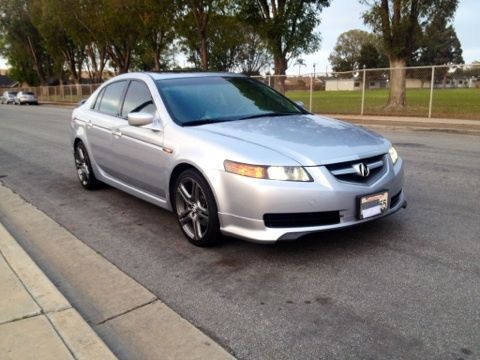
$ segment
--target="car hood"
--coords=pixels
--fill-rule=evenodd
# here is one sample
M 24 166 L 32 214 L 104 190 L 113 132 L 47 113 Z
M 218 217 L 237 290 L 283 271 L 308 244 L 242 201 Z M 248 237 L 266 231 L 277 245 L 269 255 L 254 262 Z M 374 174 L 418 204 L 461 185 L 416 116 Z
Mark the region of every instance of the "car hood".
M 344 122 L 324 117 L 313 115 L 292 115 L 294 116 L 269 117 L 217 123 L 202 126 L 202 130 L 266 147 L 292 159 L 304 166 L 314 166 L 359 159 L 388 152 L 390 142 L 372 131 Z

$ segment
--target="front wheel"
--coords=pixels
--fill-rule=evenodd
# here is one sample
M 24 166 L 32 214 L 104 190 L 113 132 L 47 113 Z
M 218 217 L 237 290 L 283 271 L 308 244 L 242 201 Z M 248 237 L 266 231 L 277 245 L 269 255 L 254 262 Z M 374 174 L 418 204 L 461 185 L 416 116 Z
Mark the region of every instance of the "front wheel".
M 79 180 L 82 186 L 87 189 L 90 190 L 97 188 L 101 183 L 96 178 L 93 171 L 87 150 L 86 149 L 84 144 L 79 140 L 74 147 L 74 152 L 75 164 Z
M 220 242 L 221 237 L 219 229 L 218 211 L 213 194 L 208 184 L 201 174 L 194 170 L 189 169 L 180 174 L 175 183 L 174 190 L 174 210 L 183 233 L 192 244 L 203 247 L 212 246 Z

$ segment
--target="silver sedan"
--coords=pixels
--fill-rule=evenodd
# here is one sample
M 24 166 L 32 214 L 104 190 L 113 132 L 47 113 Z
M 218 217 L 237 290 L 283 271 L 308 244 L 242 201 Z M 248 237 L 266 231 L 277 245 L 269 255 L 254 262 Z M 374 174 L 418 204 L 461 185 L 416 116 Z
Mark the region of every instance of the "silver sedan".
M 266 85 L 241 75 L 221 73 L 168 74 L 148 73 L 128 73 L 114 78 L 102 85 L 88 100 L 73 111 L 71 125 L 71 139 L 78 176 L 83 187 L 93 190 L 103 182 L 175 213 L 182 231 L 191 243 L 201 246 L 217 244 L 223 234 L 263 243 L 296 239 L 308 233 L 351 226 L 392 214 L 406 205 L 403 183 L 403 162 L 389 141 L 374 132 L 343 122 L 312 114 Z

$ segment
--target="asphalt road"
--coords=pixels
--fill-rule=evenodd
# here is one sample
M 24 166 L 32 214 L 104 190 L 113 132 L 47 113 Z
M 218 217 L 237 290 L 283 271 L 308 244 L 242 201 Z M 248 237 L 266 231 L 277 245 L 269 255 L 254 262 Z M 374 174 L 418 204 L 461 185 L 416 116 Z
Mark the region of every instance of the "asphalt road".
M 355 228 L 312 236 L 297 242 L 266 246 L 229 239 L 220 247 L 205 249 L 193 247 L 184 239 L 171 214 L 112 188 L 89 192 L 83 190 L 76 179 L 68 134 L 70 110 L 45 107 L 24 107 L 0 106 L 0 180 L 72 232 L 79 238 L 149 289 L 176 311 L 215 339 L 240 359 L 480 359 L 480 136 L 444 133 L 404 131 L 381 131 L 395 143 L 401 156 L 406 160 L 406 190 L 409 201 L 408 209 L 390 217 Z M 256 199 L 245 199 L 254 205 Z

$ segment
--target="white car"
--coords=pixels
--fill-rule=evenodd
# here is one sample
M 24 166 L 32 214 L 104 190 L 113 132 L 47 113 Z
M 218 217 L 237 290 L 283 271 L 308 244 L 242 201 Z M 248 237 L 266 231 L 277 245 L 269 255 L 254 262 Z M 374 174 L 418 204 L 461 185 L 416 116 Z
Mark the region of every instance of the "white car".
M 0 99 L 0 103 L 3 104 L 12 104 L 14 103 L 16 98 L 17 92 L 5 91 L 2 95 Z
M 35 96 L 33 92 L 25 92 L 21 91 L 19 92 L 18 92 L 15 99 L 14 104 L 19 105 L 29 104 L 30 105 L 38 105 L 38 100 L 36 96 Z

